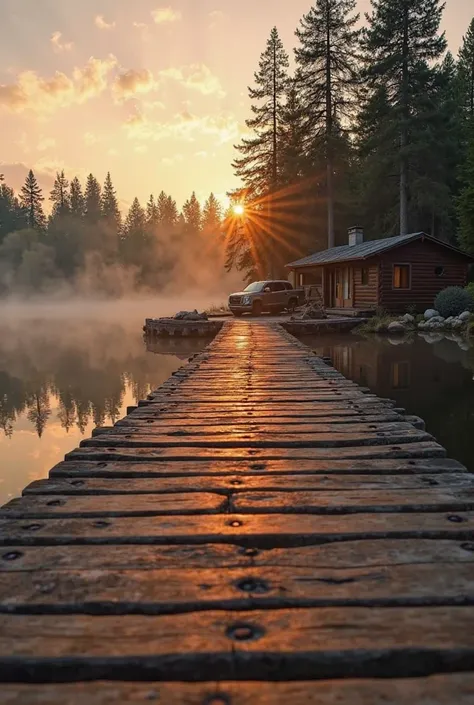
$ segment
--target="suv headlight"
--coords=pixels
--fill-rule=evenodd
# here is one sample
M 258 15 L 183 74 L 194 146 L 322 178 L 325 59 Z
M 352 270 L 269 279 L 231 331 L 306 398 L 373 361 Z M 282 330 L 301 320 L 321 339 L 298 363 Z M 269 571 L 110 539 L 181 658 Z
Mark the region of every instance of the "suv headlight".
M 251 301 L 250 297 L 249 296 L 245 296 L 242 301 L 243 305 L 250 305 Z

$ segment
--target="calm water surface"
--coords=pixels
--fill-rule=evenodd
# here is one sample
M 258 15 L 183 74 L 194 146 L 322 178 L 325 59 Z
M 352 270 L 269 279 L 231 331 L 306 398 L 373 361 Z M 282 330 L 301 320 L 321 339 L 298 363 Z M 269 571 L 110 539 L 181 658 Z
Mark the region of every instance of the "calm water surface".
M 108 316 L 56 316 L 52 318 L 37 316 L 33 318 L 9 316 L 0 321 L 0 505 L 19 494 L 31 481 L 47 477 L 49 470 L 91 433 L 94 426 L 111 425 L 126 414 L 126 407 L 134 404 L 163 382 L 195 352 L 204 346 L 201 341 L 165 341 L 152 351 L 146 349 L 141 328 L 148 310 L 143 315 L 127 316 L 124 322 L 116 312 L 112 319 Z
M 0 323 L 0 504 L 17 495 L 31 481 L 47 477 L 49 470 L 91 433 L 95 426 L 110 425 L 126 414 L 126 407 L 136 403 L 168 378 L 189 356 L 203 347 L 203 341 L 163 341 L 151 351 L 146 349 L 141 328 L 148 310 L 130 315 L 95 315 L 91 312 L 81 316 L 4 316 Z M 369 340 L 349 335 L 344 337 L 304 338 L 304 342 L 319 354 L 331 357 L 335 366 L 348 377 L 371 389 L 380 396 L 394 399 L 409 412 L 423 417 L 429 430 L 447 449 L 450 455 L 474 470 L 474 349 L 463 349 L 455 342 L 446 339 L 429 342 L 419 338 L 411 343 L 385 340 Z
M 462 462 L 474 472 L 474 348 L 461 341 L 457 342 L 438 336 L 417 337 L 411 342 L 382 338 L 369 340 L 353 335 L 343 337 L 301 338 L 304 342 L 320 355 L 326 355 L 331 358 L 335 367 L 349 378 L 370 389 L 381 397 L 393 399 L 409 413 L 422 417 L 426 421 L 427 430 L 447 449 L 449 456 Z

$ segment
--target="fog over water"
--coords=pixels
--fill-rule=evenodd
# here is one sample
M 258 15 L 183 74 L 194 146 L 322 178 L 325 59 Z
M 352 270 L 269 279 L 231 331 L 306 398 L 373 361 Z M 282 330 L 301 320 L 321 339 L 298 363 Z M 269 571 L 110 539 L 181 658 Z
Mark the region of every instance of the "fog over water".
M 200 340 L 162 341 L 151 351 L 147 351 L 142 330 L 145 318 L 173 314 L 178 310 L 194 308 L 201 310 L 214 303 L 221 303 L 223 296 L 211 299 L 188 294 L 182 297 L 173 297 L 114 301 L 80 300 L 34 303 L 2 302 L 0 312 L 0 504 L 17 495 L 31 481 L 47 477 L 49 470 L 85 438 L 89 437 L 94 426 L 111 425 L 126 414 L 126 407 L 135 404 L 163 382 L 194 353 L 206 344 Z

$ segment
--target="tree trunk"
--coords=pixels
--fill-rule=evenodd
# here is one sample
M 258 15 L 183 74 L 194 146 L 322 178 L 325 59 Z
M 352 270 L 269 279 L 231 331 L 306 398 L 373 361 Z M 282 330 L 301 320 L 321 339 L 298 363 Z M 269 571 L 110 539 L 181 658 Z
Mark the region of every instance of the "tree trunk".
M 408 102 L 408 76 L 409 32 L 409 17 L 407 4 L 405 4 L 403 10 L 403 20 L 404 24 L 402 73 L 401 102 L 402 109 L 401 114 L 400 141 L 400 235 L 408 234 L 408 162 L 406 154 L 406 150 L 408 143 L 408 119 L 409 115 Z
M 327 3 L 326 26 L 327 35 L 326 36 L 327 43 L 326 44 L 326 147 L 327 177 L 327 215 L 328 237 L 328 248 L 335 247 L 334 204 L 333 165 L 333 151 L 332 146 L 333 126 L 332 103 L 332 85 L 331 62 L 331 36 L 330 25 L 331 19 L 329 2 Z

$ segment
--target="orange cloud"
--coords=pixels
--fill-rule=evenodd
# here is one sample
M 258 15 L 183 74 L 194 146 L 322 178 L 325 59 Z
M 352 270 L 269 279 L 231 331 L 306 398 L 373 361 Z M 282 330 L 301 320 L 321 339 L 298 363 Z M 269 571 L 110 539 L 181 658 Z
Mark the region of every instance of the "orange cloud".
M 52 45 L 54 52 L 59 53 L 66 51 L 70 51 L 73 47 L 73 42 L 66 42 L 62 41 L 62 32 L 57 31 L 52 34 L 50 41 Z
M 113 89 L 118 101 L 125 100 L 132 97 L 138 93 L 146 93 L 152 91 L 156 86 L 152 73 L 147 69 L 137 70 L 131 69 L 121 73 L 117 77 L 114 84 Z
M 51 113 L 58 109 L 75 104 L 80 104 L 102 93 L 106 88 L 110 71 L 116 66 L 118 60 L 111 54 L 107 59 L 103 60 L 91 57 L 83 68 L 75 67 L 71 77 L 62 72 L 57 72 L 50 78 L 46 79 L 39 76 L 37 72 L 29 70 L 19 74 L 15 84 L 0 85 L 0 106 L 14 112 L 31 111 L 40 114 L 46 114 Z
M 173 10 L 171 7 L 166 7 L 164 8 L 158 8 L 152 11 L 151 14 L 153 19 L 156 24 L 161 24 L 170 23 L 178 21 L 182 19 L 182 12 Z
M 219 80 L 205 64 L 193 64 L 186 67 L 172 67 L 161 71 L 159 75 L 163 78 L 175 80 L 185 87 L 199 92 L 204 95 L 217 95 L 221 97 L 226 95 Z
M 97 15 L 94 20 L 96 27 L 102 30 L 110 30 L 114 29 L 116 26 L 115 20 L 109 23 L 105 20 L 103 15 Z
M 231 115 L 208 115 L 200 117 L 192 114 L 188 111 L 183 111 L 167 122 L 152 121 L 142 114 L 138 112 L 129 117 L 123 126 L 127 134 L 128 139 L 142 141 L 158 141 L 173 138 L 191 142 L 195 141 L 197 137 L 209 136 L 213 137 L 216 144 L 223 144 L 234 140 L 239 137 L 239 122 Z

